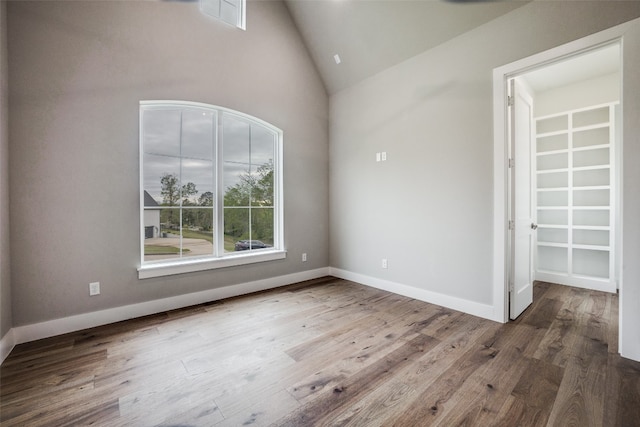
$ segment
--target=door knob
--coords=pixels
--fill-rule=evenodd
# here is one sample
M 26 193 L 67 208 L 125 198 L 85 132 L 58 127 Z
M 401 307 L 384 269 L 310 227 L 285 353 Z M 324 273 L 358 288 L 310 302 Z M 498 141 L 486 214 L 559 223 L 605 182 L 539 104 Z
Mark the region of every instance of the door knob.
M 531 228 L 532 230 L 536 230 L 538 227 L 538 225 L 534 223 L 531 223 Z

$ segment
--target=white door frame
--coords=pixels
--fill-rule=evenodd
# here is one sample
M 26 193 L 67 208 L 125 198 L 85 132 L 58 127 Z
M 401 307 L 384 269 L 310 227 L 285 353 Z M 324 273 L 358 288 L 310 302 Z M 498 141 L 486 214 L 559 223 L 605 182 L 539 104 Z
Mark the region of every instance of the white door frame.
M 622 43 L 623 24 L 603 31 L 497 68 L 493 72 L 494 162 L 493 166 L 494 176 L 494 219 L 493 228 L 494 232 L 493 251 L 493 292 L 494 320 L 505 323 L 509 321 L 509 292 L 508 285 L 510 258 L 508 219 L 508 204 L 510 203 L 508 183 L 508 125 L 507 86 L 508 80 L 538 68 L 563 60 L 567 59 L 599 47 L 615 43 Z M 621 168 L 617 170 L 618 175 L 622 176 Z M 620 259 L 622 254 L 616 254 L 616 259 Z M 616 225 L 622 228 L 622 223 Z

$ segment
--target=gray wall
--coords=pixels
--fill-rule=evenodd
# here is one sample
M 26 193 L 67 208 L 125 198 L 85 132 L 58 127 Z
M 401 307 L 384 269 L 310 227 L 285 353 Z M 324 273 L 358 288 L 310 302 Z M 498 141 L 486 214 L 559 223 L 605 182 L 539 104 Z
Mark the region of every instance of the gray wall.
M 331 171 L 330 250 L 332 266 L 352 272 L 484 304 L 492 304 L 493 192 L 493 122 L 492 75 L 493 69 L 640 16 L 640 2 L 552 2 L 536 1 L 385 71 L 331 97 L 330 116 L 331 139 L 330 156 Z M 624 172 L 625 282 L 636 310 L 624 306 L 625 314 L 635 317 L 635 325 L 640 324 L 637 305 L 640 282 L 640 235 L 640 195 L 638 191 L 640 155 L 640 124 L 638 120 L 640 49 L 637 35 L 629 34 L 629 44 L 625 38 L 625 167 Z M 388 162 L 375 163 L 375 152 L 388 152 Z M 380 267 L 380 258 L 389 258 L 389 268 L 385 270 Z
M 9 2 L 8 23 L 10 93 L 10 162 L 12 283 L 14 327 L 109 308 L 328 266 L 328 96 L 282 2 L 249 2 L 245 32 L 201 15 L 197 2 L 156 2 L 48 1 L 44 2 Z M 284 131 L 285 245 L 289 252 L 286 260 L 154 279 L 138 280 L 139 246 L 138 101 L 150 99 L 172 99 L 205 102 L 238 110 L 268 121 Z M 100 280 L 103 294 L 89 298 L 88 283 Z M 309 262 L 301 263 L 301 252 L 308 252 Z
M 12 328 L 11 288 L 10 281 L 10 252 L 9 221 L 9 178 L 8 126 L 7 121 L 8 117 L 7 74 L 6 16 L 6 4 L 3 0 L 0 4 L 0 340 Z

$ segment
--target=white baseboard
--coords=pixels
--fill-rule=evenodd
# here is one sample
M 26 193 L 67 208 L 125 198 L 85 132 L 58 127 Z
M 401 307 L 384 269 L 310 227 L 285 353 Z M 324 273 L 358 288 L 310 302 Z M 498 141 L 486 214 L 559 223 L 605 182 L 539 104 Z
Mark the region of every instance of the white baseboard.
M 193 293 L 87 313 L 13 328 L 0 341 L 0 363 L 6 358 L 15 345 L 107 324 L 208 302 L 275 288 L 330 275 L 419 300 L 456 310 L 487 319 L 499 321 L 494 318 L 494 310 L 492 306 L 417 288 L 336 268 L 326 267 L 307 271 Z
M 604 292 L 615 293 L 617 292 L 617 284 L 615 280 L 595 279 L 574 276 L 570 278 L 565 276 L 566 275 L 541 272 L 536 272 L 535 275 L 536 280 L 565 285 L 580 288 Z
M 447 295 L 393 282 L 335 268 L 329 268 L 330 275 L 362 284 L 418 300 L 445 307 L 490 320 L 501 322 L 503 321 L 496 317 L 496 311 L 492 305 L 483 304 Z
M 2 340 L 2 355 L 4 355 L 5 347 L 5 337 L 7 340 L 8 354 L 15 345 L 40 339 L 116 322 L 213 301 L 270 289 L 317 278 L 329 275 L 329 267 L 281 276 L 193 293 L 108 309 L 22 326 L 14 327 Z M 9 346 L 12 340 L 13 345 Z
M 15 330 L 11 329 L 0 339 L 0 365 L 10 353 L 16 344 L 15 340 L 14 331 Z

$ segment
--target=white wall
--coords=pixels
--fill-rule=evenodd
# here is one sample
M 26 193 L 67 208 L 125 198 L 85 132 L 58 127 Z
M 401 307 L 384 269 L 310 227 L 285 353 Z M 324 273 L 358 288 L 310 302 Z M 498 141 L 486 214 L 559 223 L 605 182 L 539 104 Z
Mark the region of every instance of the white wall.
M 620 101 L 620 93 L 621 77 L 620 73 L 613 73 L 604 76 L 579 82 L 545 91 L 541 91 L 536 94 L 536 100 L 534 108 L 534 113 L 535 117 L 539 117 L 553 114 L 575 109 L 601 104 Z
M 385 71 L 331 97 L 331 142 L 330 153 L 331 175 L 331 265 L 375 283 L 395 284 L 399 288 L 456 299 L 458 305 L 476 307 L 492 304 L 494 287 L 492 266 L 493 224 L 493 198 L 492 69 L 640 16 L 640 2 L 533 2 L 487 24 Z M 625 150 L 625 165 L 640 162 L 637 100 L 640 96 L 635 70 L 640 64 L 640 47 L 630 56 L 626 52 L 637 44 L 636 34 L 628 34 L 634 41 L 625 44 L 625 81 L 628 97 L 635 101 L 625 104 L 625 146 L 633 145 L 633 155 Z M 625 261 L 640 260 L 637 231 L 640 224 L 640 214 L 630 215 L 638 209 L 640 196 L 632 191 L 630 182 L 640 182 L 638 177 L 630 181 L 625 169 L 625 231 L 633 229 L 631 236 L 625 235 Z M 627 266 L 625 276 L 634 293 L 640 286 L 640 270 Z M 375 152 L 388 151 L 388 162 L 375 163 Z M 389 258 L 389 269 L 381 269 L 379 260 Z
M 210 290 L 325 268 L 328 264 L 328 98 L 321 81 L 282 2 L 249 2 L 246 32 L 201 15 L 197 2 L 42 1 L 8 3 L 10 96 L 11 242 L 14 328 L 72 316 L 184 295 L 213 295 Z M 138 281 L 136 269 L 140 261 L 138 138 L 139 101 L 152 99 L 190 100 L 224 106 L 265 120 L 284 130 L 285 246 L 289 253 L 285 260 Z M 88 283 L 100 280 L 102 295 L 88 296 Z M 301 252 L 308 252 L 308 262 L 301 263 Z
M 640 65 L 640 23 L 633 21 L 637 24 L 625 35 L 623 58 L 624 62 L 623 75 L 623 149 L 622 153 L 623 165 L 623 208 L 622 212 L 623 220 L 623 249 L 622 286 L 620 291 L 621 311 L 620 325 L 621 331 L 621 347 L 620 351 L 622 355 L 640 361 L 640 213 L 640 146 L 640 78 L 638 72 Z

